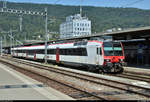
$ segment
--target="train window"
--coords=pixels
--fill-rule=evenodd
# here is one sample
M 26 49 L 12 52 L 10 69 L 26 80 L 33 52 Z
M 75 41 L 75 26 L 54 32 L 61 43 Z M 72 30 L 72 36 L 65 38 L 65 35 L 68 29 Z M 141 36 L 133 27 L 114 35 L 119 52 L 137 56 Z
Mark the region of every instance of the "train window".
M 51 54 L 51 49 L 48 49 L 47 52 L 47 54 Z
M 36 52 L 36 54 L 44 54 L 44 49 L 37 49 Z
M 74 46 L 77 46 L 77 43 L 74 43 Z
M 80 48 L 77 48 L 76 50 L 76 54 L 74 55 L 81 55 L 81 53 Z
M 49 54 L 56 54 L 56 49 L 48 49 L 47 52 Z
M 104 42 L 103 45 L 105 47 L 112 47 L 112 45 L 113 47 L 112 42 Z
M 69 54 L 67 55 L 73 55 L 73 49 L 67 49 L 69 50 Z
M 25 50 L 22 50 L 22 53 L 25 53 Z
M 56 49 L 54 49 L 54 54 L 56 54 Z
M 86 48 L 78 48 L 77 50 L 77 54 L 75 55 L 83 56 L 87 56 L 87 53 Z
M 44 49 L 40 49 L 40 54 L 44 54 L 45 52 L 45 50 Z
M 27 53 L 27 50 L 24 50 L 24 53 Z
M 62 49 L 63 52 L 62 55 L 66 55 L 66 49 Z
M 18 53 L 22 53 L 22 50 L 17 50 Z
M 48 49 L 47 52 L 47 54 L 54 54 L 54 49 Z
M 60 49 L 60 55 L 65 55 L 65 49 Z
M 82 45 L 87 45 L 87 42 L 82 42 Z
M 60 55 L 70 55 L 83 56 L 87 56 L 87 53 L 86 48 L 72 48 L 68 49 L 60 49 Z
M 63 52 L 62 53 L 62 49 L 61 50 L 60 48 L 59 53 L 61 56 Z
M 87 42 L 83 41 L 85 42 L 78 42 L 74 43 L 74 46 L 87 45 Z
M 101 48 L 97 48 L 97 55 L 102 55 L 102 53 Z
M 67 49 L 63 49 L 63 55 L 67 55 Z
M 87 56 L 87 53 L 86 48 L 82 48 L 81 50 L 82 52 L 82 56 Z
M 77 52 L 75 48 L 73 49 L 72 50 L 72 55 L 76 55 Z
M 30 55 L 34 55 L 34 50 L 28 50 L 28 54 Z
M 54 51 L 54 49 L 51 49 L 49 54 L 55 54 Z
M 102 51 L 100 47 L 100 55 L 102 55 Z
M 39 49 L 37 49 L 36 52 L 36 54 L 39 54 Z
M 113 42 L 113 47 L 121 47 L 121 44 L 118 42 Z
M 104 52 L 105 56 L 123 56 L 121 44 L 118 42 L 104 42 L 103 47 L 104 45 Z
M 60 55 L 64 55 L 64 49 L 60 49 Z

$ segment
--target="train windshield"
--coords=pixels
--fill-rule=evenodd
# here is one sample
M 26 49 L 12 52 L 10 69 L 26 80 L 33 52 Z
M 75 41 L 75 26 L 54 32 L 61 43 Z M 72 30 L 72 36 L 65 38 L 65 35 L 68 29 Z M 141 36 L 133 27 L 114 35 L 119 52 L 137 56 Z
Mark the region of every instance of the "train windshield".
M 120 42 L 105 42 L 103 43 L 104 51 L 104 55 L 107 56 L 123 56 L 122 48 Z

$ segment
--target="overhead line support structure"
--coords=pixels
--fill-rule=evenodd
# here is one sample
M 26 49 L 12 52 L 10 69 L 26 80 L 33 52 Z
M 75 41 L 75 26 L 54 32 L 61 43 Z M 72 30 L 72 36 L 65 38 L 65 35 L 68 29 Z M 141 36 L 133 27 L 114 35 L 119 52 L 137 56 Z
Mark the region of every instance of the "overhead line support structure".
M 47 45 L 48 37 L 47 39 L 48 35 L 47 32 L 48 34 L 47 27 L 47 23 L 48 25 L 47 20 L 47 8 L 45 8 L 45 12 L 29 11 L 23 10 L 12 9 L 4 8 L 0 8 L 0 12 L 5 13 L 10 13 L 22 15 L 24 14 L 25 15 L 34 15 L 41 16 L 45 16 L 45 58 L 44 56 L 45 60 L 45 63 L 47 63 Z M 22 30 L 22 29 L 21 28 L 21 30 Z
M 0 37 L 0 54 L 2 57 L 2 37 Z
M 45 63 L 47 63 L 47 46 L 48 36 L 47 23 L 47 8 L 45 8 Z

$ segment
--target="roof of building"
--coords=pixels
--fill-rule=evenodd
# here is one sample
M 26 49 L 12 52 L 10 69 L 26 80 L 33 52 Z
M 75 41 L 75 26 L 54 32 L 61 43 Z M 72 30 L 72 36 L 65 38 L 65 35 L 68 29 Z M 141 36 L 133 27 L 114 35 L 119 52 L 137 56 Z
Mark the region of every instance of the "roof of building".
M 119 31 L 112 32 L 108 32 L 93 34 L 89 36 L 85 36 L 70 38 L 63 39 L 59 39 L 57 40 L 58 42 L 65 41 L 79 40 L 84 39 L 90 39 L 94 37 L 100 37 L 107 36 L 111 36 L 114 38 L 112 39 L 126 40 L 128 36 L 132 37 L 129 39 L 138 39 L 145 38 L 143 39 L 148 38 L 149 40 L 150 36 L 150 26 L 148 26 L 146 27 L 136 28 L 130 29 Z M 42 44 L 46 43 L 43 41 L 43 42 L 41 41 L 39 42 L 27 44 L 23 44 L 26 45 L 31 45 Z M 48 41 L 48 43 L 55 42 L 57 41 L 55 40 L 50 40 L 52 41 Z

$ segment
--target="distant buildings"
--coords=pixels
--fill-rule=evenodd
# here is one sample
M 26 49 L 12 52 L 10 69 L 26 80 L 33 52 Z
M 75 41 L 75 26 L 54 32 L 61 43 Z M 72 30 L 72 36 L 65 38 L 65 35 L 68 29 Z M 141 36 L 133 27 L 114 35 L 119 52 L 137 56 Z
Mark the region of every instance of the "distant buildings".
M 91 23 L 90 19 L 89 21 L 87 17 L 83 17 L 79 14 L 75 14 L 77 15 L 71 16 L 66 17 L 66 22 L 65 22 L 61 24 L 60 25 L 60 38 L 69 38 L 76 37 L 80 36 L 91 35 Z

